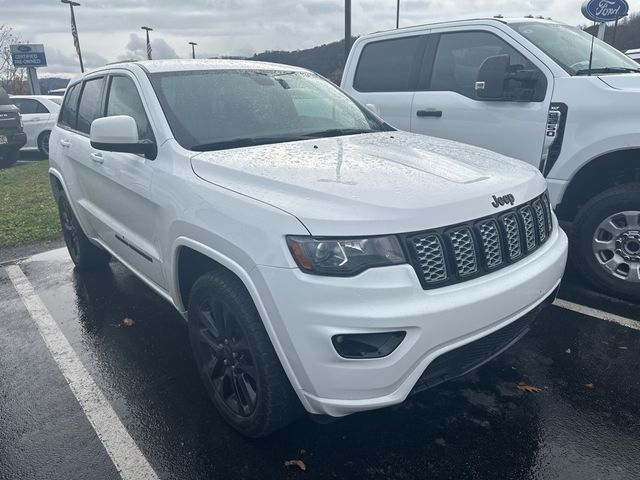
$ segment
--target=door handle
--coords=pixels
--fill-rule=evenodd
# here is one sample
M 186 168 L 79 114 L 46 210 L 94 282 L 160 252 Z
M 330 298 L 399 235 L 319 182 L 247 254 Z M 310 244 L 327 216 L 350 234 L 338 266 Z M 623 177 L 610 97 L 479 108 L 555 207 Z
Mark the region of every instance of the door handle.
M 90 156 L 91 160 L 97 163 L 102 164 L 104 161 L 103 155 L 100 153 L 91 153 Z
M 67 140 L 63 139 L 61 139 L 60 142 L 61 146 L 67 148 L 71 146 L 71 142 Z
M 431 117 L 440 118 L 444 115 L 442 110 L 430 109 L 425 109 L 423 110 L 418 110 L 416 113 L 418 117 Z

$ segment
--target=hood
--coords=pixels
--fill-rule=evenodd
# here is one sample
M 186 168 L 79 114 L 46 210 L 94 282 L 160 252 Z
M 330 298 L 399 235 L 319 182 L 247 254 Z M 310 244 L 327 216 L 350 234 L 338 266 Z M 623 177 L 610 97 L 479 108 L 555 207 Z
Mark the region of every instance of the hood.
M 636 73 L 631 73 L 627 74 L 602 75 L 598 77 L 602 82 L 615 89 L 623 90 L 636 91 L 640 91 L 640 74 Z
M 369 235 L 418 231 L 467 221 L 496 213 L 512 205 L 493 207 L 493 196 L 514 195 L 516 205 L 529 200 L 543 192 L 547 185 L 539 172 L 531 166 L 486 150 L 450 141 L 403 132 L 380 133 L 337 137 L 201 153 L 192 158 L 192 167 L 196 175 L 209 182 L 251 197 L 279 208 L 297 217 L 313 235 Z

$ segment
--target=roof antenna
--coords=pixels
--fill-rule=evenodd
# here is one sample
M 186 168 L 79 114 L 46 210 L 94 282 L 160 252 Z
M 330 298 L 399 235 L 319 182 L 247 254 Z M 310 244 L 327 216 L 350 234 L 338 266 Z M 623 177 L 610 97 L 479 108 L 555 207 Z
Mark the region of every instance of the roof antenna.
M 589 64 L 588 71 L 588 76 L 592 76 L 591 70 L 592 72 L 593 57 L 594 43 L 595 39 L 595 35 L 592 35 L 591 47 L 590 52 Z M 595 30 L 596 23 L 595 21 L 594 24 L 594 28 Z

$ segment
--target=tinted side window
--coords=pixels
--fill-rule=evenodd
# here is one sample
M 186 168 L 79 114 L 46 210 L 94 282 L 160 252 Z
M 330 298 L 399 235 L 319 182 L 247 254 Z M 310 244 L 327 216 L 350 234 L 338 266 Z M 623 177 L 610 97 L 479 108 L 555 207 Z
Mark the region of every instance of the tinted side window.
M 13 103 L 17 106 L 20 111 L 22 115 L 39 113 L 38 110 L 38 106 L 41 104 L 35 100 L 29 99 L 19 99 L 15 98 L 17 99 L 13 99 Z
M 511 58 L 511 69 L 517 70 L 526 69 L 537 69 L 534 65 L 507 43 L 491 33 L 478 31 L 474 32 L 446 33 L 441 35 L 433 67 L 430 90 L 435 91 L 452 91 L 476 100 L 475 84 L 481 66 L 488 57 L 508 54 Z
M 71 87 L 64 97 L 64 103 L 62 107 L 60 116 L 59 123 L 75 130 L 76 126 L 77 108 L 78 100 L 81 84 L 76 84 Z
M 354 88 L 361 92 L 398 92 L 411 90 L 411 75 L 414 65 L 414 59 L 420 37 L 416 36 L 376 42 L 367 44 L 362 51 L 357 68 L 354 81 Z
M 153 140 L 154 138 L 146 113 L 137 89 L 133 81 L 129 78 L 122 76 L 114 76 L 111 80 L 107 103 L 106 116 L 125 115 L 133 117 L 137 125 L 140 140 Z
M 84 133 L 89 134 L 91 123 L 97 118 L 101 117 L 100 107 L 101 105 L 104 80 L 104 77 L 85 81 L 78 109 L 77 130 Z
M 46 114 L 50 113 L 50 112 L 46 106 L 42 103 L 40 102 L 36 102 L 38 103 L 37 112 L 38 113 Z

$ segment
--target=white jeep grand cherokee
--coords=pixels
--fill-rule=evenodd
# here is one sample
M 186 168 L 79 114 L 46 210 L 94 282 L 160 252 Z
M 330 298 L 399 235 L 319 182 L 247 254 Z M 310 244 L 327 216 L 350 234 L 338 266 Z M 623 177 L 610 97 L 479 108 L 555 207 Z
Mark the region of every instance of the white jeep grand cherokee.
M 263 436 L 288 423 L 301 411 L 337 417 L 403 402 L 409 394 L 463 374 L 499 354 L 527 332 L 538 310 L 553 299 L 567 260 L 567 240 L 550 209 L 544 179 L 534 167 L 485 150 L 448 141 L 396 131 L 320 76 L 294 67 L 252 62 L 171 60 L 120 64 L 100 68 L 70 83 L 51 141 L 51 181 L 70 255 L 78 268 L 103 267 L 113 255 L 187 317 L 193 350 L 204 384 L 220 413 L 235 428 L 248 436 Z

